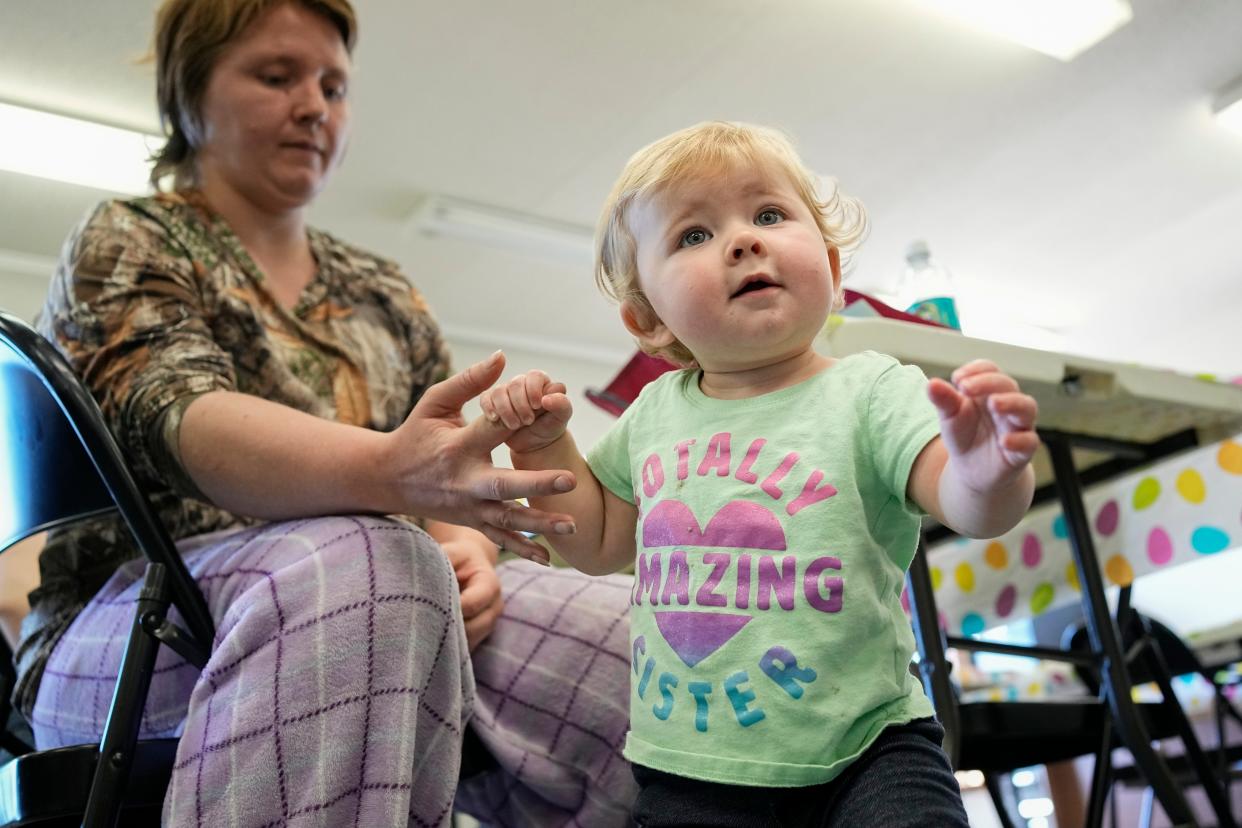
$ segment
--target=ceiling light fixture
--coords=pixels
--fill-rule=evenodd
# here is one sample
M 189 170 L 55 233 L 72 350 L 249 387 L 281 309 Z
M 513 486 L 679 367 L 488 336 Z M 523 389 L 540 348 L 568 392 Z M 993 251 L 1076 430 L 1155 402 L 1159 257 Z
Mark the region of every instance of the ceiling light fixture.
M 150 192 L 148 180 L 152 150 L 164 141 L 161 137 L 51 113 L 0 103 L 0 169 L 27 175 L 70 183 L 122 194 L 138 195 Z
M 1103 39 L 1132 19 L 1132 10 L 1127 0 L 923 0 L 931 5 L 972 26 L 1067 62 Z
M 1231 131 L 1242 134 L 1242 76 L 1219 93 L 1213 103 L 1213 112 L 1220 123 Z
M 588 227 L 549 219 L 441 195 L 426 194 L 420 198 L 407 223 L 407 227 L 424 235 L 450 237 L 567 261 L 576 264 L 589 264 L 593 256 L 593 231 Z

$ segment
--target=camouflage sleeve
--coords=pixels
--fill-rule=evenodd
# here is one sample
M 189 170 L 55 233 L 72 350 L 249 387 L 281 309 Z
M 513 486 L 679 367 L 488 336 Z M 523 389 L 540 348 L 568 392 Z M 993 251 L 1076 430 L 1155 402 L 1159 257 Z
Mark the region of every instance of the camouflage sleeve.
M 57 344 L 98 401 L 107 422 L 140 478 L 167 486 L 181 494 L 204 499 L 183 469 L 178 450 L 178 431 L 183 411 L 195 397 L 211 391 L 234 389 L 235 377 L 231 360 L 213 339 L 202 271 L 167 227 L 125 202 L 109 202 L 98 207 L 65 243 L 41 320 L 42 332 Z

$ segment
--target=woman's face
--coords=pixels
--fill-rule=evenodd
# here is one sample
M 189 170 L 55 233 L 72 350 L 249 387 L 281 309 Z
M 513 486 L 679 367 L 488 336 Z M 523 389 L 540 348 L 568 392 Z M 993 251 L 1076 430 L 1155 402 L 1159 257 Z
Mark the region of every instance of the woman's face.
M 350 58 L 337 28 L 325 17 L 291 1 L 270 8 L 225 49 L 212 70 L 202 104 L 202 141 L 196 154 L 201 184 L 208 195 L 224 188 L 264 211 L 280 212 L 305 206 L 317 195 L 342 156 L 347 139 L 349 118 L 347 92 Z

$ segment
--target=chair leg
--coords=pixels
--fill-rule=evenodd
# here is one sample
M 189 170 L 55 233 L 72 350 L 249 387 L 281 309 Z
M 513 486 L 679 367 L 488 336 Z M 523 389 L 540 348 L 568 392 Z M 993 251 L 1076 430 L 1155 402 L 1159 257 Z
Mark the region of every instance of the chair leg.
M 144 629 L 144 619 L 154 615 L 161 621 L 171 602 L 163 565 L 152 563 L 147 566 L 144 584 L 137 601 L 134 622 L 131 628 L 104 732 L 83 822 L 83 828 L 114 828 L 118 823 L 141 724 L 141 718 L 146 701 L 160 642 Z
M 1111 755 L 1113 744 L 1112 724 L 1110 719 L 1105 717 L 1103 722 L 1101 746 L 1097 754 L 1092 777 L 1092 782 L 1084 828 L 1102 828 L 1104 805 L 1109 796 L 1111 784 Z
M 1144 788 L 1140 818 L 1140 824 L 1139 828 L 1150 828 L 1153 813 L 1154 803 L 1154 790 L 1149 786 Z
M 1016 828 L 1009 812 L 1009 804 L 1001 787 L 999 775 L 993 772 L 984 772 L 985 786 L 993 803 L 1002 828 Z
M 1149 644 L 1144 655 L 1151 673 L 1163 697 L 1161 706 L 1172 714 L 1187 757 L 1199 784 L 1203 789 L 1216 815 L 1220 828 L 1237 828 L 1232 816 L 1232 810 L 1214 770 L 1173 691 L 1167 665 L 1157 642 L 1149 637 Z M 1144 631 L 1149 632 L 1144 621 Z

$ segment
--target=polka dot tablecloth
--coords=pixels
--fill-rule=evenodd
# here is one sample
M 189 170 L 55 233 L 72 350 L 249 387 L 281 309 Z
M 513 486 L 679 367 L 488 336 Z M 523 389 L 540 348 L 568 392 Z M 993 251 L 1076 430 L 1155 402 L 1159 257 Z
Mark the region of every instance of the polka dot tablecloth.
M 1106 587 L 1126 585 L 1138 576 L 1232 550 L 1242 551 L 1242 434 L 1187 453 L 1085 491 L 1084 500 Z M 971 635 L 1012 620 L 1028 618 L 1079 599 L 1079 583 L 1059 502 L 1035 508 L 1012 532 L 992 540 L 955 539 L 930 547 L 928 558 L 937 604 L 950 635 Z

